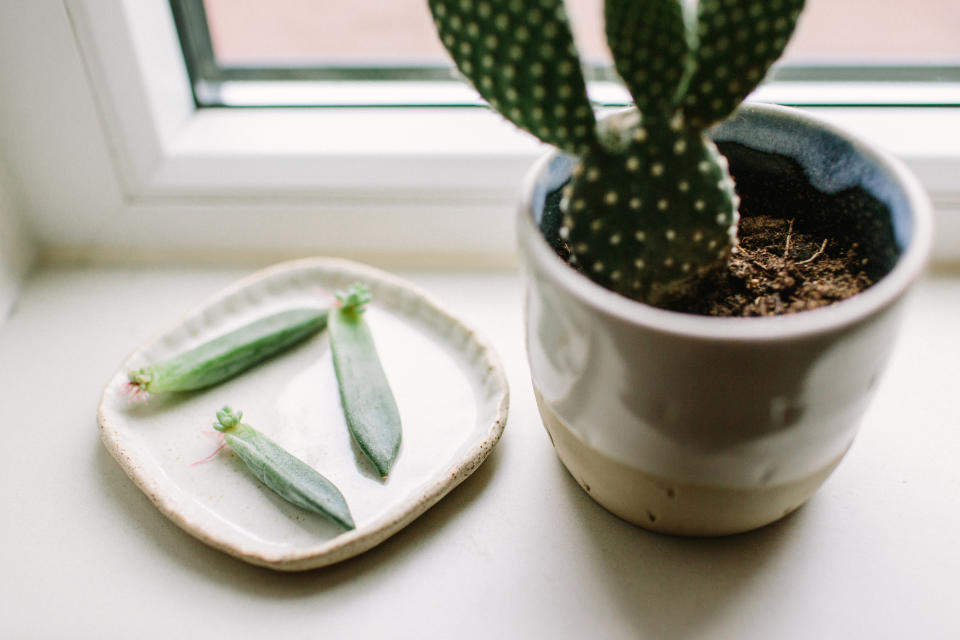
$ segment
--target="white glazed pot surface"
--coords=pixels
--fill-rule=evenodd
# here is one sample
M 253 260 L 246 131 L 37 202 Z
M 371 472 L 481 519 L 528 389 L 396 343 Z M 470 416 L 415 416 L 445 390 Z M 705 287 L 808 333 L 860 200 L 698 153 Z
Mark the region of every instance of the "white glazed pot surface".
M 566 181 L 571 160 L 557 154 L 547 155 L 531 172 L 520 213 L 519 239 L 529 278 L 526 320 L 528 355 L 542 417 L 560 456 L 577 481 L 604 506 L 630 521 L 663 532 L 697 535 L 729 534 L 767 524 L 798 507 L 826 478 L 849 447 L 894 343 L 903 293 L 921 271 L 930 245 L 930 208 L 921 188 L 898 162 L 799 112 L 778 107 L 747 106 L 712 135 L 719 142 L 736 142 L 757 151 L 784 154 L 798 162 L 816 189 L 829 193 L 860 186 L 889 208 L 901 255 L 891 272 L 860 296 L 826 308 L 778 318 L 711 318 L 660 310 L 624 298 L 594 284 L 565 264 L 549 247 L 535 220 L 542 214 L 545 196 Z

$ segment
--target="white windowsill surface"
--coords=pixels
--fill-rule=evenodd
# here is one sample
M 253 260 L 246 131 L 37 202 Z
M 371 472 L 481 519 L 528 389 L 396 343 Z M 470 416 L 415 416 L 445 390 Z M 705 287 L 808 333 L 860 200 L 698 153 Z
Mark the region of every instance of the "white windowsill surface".
M 99 442 L 95 411 L 102 387 L 129 351 L 250 269 L 239 267 L 43 267 L 29 277 L 13 311 L 0 330 L 0 415 L 6 453 L 0 488 L 4 525 L 0 530 L 0 636 L 96 638 L 269 637 L 514 638 L 956 638 L 960 628 L 955 579 L 960 573 L 960 475 L 955 462 L 960 443 L 954 397 L 960 349 L 955 330 L 960 311 L 960 277 L 934 272 L 918 285 L 891 363 L 850 454 L 807 506 L 782 522 L 750 534 L 717 540 L 680 539 L 651 534 L 618 520 L 593 503 L 561 466 L 539 421 L 528 377 L 522 334 L 522 281 L 515 272 L 397 272 L 428 290 L 490 339 L 504 361 L 511 387 L 510 417 L 502 440 L 483 467 L 409 527 L 370 552 L 341 564 L 304 574 L 281 574 L 245 565 L 194 540 L 161 515 L 124 474 Z

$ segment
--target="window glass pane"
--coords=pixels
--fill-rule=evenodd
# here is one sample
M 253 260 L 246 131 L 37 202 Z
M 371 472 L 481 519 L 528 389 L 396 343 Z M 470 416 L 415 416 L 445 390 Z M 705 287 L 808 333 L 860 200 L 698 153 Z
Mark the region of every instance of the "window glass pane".
M 807 0 L 806 9 L 793 39 L 785 55 L 785 60 L 805 63 L 816 62 L 899 64 L 960 64 L 960 0 Z
M 475 106 L 482 102 L 466 83 L 453 82 L 452 63 L 437 38 L 425 0 L 198 0 L 171 0 L 199 106 Z M 960 0 L 807 0 L 807 8 L 781 64 L 754 98 L 797 106 L 865 105 L 960 105 Z M 602 0 L 566 0 L 576 39 L 586 65 L 591 99 L 598 105 L 625 105 L 631 99 L 614 74 L 603 34 Z
M 358 65 L 448 65 L 448 60 L 434 33 L 433 23 L 427 9 L 427 0 L 348 0 L 204 0 L 214 54 L 219 63 L 226 66 L 322 66 L 343 64 Z
M 433 65 L 450 64 L 436 38 L 425 0 L 353 0 L 349 2 L 322 0 L 204 0 L 215 57 L 223 66 Z M 960 62 L 960 0 L 808 0 L 805 14 L 784 60 L 803 63 L 943 64 Z M 601 63 L 609 59 L 602 35 L 601 0 L 566 0 L 583 56 L 588 62 Z

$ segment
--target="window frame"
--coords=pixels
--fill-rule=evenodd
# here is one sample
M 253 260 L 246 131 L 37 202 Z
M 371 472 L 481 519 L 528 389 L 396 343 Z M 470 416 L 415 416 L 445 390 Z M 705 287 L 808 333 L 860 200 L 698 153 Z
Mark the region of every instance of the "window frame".
M 302 65 L 272 66 L 222 65 L 216 58 L 203 0 L 168 0 L 182 49 L 196 105 L 200 107 L 475 107 L 484 105 L 478 93 L 459 80 L 453 66 L 433 65 L 378 66 L 338 65 L 320 66 Z M 837 106 L 960 106 L 960 65 L 920 64 L 903 65 L 877 64 L 862 65 L 789 63 L 775 65 L 755 99 L 796 107 Z M 584 71 L 593 102 L 599 106 L 626 106 L 632 99 L 619 81 L 612 67 L 593 64 L 585 66 Z
M 203 210 L 204 224 L 196 226 L 195 243 L 229 223 L 254 236 L 245 241 L 275 252 L 293 237 L 301 244 L 352 255 L 377 254 L 434 256 L 426 262 L 511 263 L 515 199 L 524 173 L 546 147 L 483 108 L 293 108 L 201 109 L 196 106 L 167 0 L 63 0 L 97 106 L 125 206 L 138 216 L 145 236 L 165 223 L 162 212 L 193 207 Z M 809 110 L 895 153 L 916 172 L 940 211 L 939 255 L 960 259 L 960 148 L 960 106 L 918 107 L 909 102 L 897 107 L 816 107 Z M 287 221 L 317 228 L 305 234 L 263 229 L 263 217 L 278 208 L 294 212 Z M 356 225 L 359 215 L 372 224 Z M 907 83 L 922 92 L 923 83 Z

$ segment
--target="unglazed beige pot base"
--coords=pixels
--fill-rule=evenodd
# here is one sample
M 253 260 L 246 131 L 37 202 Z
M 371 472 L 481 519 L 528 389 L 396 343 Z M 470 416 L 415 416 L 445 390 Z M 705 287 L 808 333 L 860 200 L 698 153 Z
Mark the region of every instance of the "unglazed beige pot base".
M 558 455 L 573 477 L 590 496 L 609 511 L 630 522 L 655 532 L 687 536 L 717 536 L 741 533 L 772 523 L 799 508 L 825 480 L 840 462 L 842 454 L 826 466 L 804 478 L 790 483 L 754 488 L 728 488 L 679 483 L 666 478 L 655 476 L 624 464 L 590 447 L 564 425 L 562 421 L 536 395 L 541 415 Z

